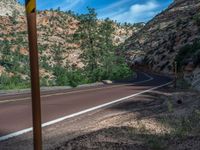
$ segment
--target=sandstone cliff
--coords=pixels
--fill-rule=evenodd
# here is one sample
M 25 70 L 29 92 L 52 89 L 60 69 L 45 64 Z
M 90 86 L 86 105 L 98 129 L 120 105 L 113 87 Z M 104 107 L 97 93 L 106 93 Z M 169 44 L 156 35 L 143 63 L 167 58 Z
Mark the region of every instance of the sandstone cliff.
M 172 74 L 174 69 L 174 65 L 175 59 L 180 51 L 184 46 L 192 44 L 200 39 L 200 33 L 199 35 L 200 27 L 200 0 L 176 0 L 165 10 L 159 14 L 146 24 L 144 28 L 139 32 L 132 35 L 125 43 L 120 49 L 126 50 L 127 57 L 129 61 L 132 65 L 136 65 L 140 64 L 145 66 L 149 68 L 154 71 L 163 73 Z M 198 65 L 196 65 L 193 71 L 197 69 L 195 69 Z
M 15 12 L 15 14 L 22 15 L 24 12 L 24 7 L 20 5 L 17 1 L 18 0 L 1 0 L 0 3 L 0 16 L 12 16 Z
M 73 40 L 73 36 L 76 31 L 79 27 L 80 23 L 78 17 L 72 13 L 55 10 L 51 10 L 47 11 L 42 11 L 38 12 L 37 18 L 38 38 L 38 46 L 40 54 L 40 71 L 41 77 L 50 80 L 54 78 L 52 70 L 48 66 L 52 67 L 56 63 L 55 56 L 58 53 L 63 58 L 62 65 L 66 67 L 67 65 L 79 68 L 82 68 L 84 65 L 79 56 L 81 55 L 82 51 L 79 44 Z M 12 69 L 5 69 L 14 67 L 9 62 L 3 62 L 0 60 L 0 75 L 4 73 L 8 74 L 8 76 L 19 76 L 23 79 L 28 79 L 29 77 L 27 73 L 28 60 L 28 45 L 27 32 L 26 17 L 24 11 L 24 6 L 20 5 L 16 0 L 1 0 L 0 3 L 0 59 L 4 57 L 6 52 L 11 53 L 10 52 L 14 53 L 12 58 L 8 58 L 19 66 L 13 73 Z M 132 32 L 137 32 L 142 26 L 126 26 L 117 24 L 113 22 L 113 26 L 115 30 L 113 34 L 113 41 L 114 45 L 118 45 L 125 41 L 129 37 L 134 33 Z M 2 51 L 8 49 L 4 52 Z

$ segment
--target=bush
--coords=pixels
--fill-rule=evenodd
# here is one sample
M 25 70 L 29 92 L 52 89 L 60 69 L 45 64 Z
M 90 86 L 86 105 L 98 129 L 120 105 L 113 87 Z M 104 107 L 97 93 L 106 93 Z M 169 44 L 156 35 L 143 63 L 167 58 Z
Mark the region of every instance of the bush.
M 89 81 L 86 75 L 83 70 L 79 69 L 75 69 L 70 71 L 69 70 L 68 75 L 69 85 L 73 87 L 77 87 L 78 85 L 83 84 L 89 83 Z
M 87 77 L 89 78 L 89 82 L 95 82 L 105 80 L 122 80 L 127 78 L 133 75 L 133 71 L 130 68 L 126 63 L 124 59 L 119 58 L 116 62 L 110 65 L 109 66 L 108 71 L 105 66 L 102 66 L 98 67 L 91 72 L 87 73 L 88 75 Z
M 55 67 L 54 70 L 54 76 L 56 77 L 56 81 L 55 81 L 57 86 L 69 86 L 67 85 L 74 87 L 79 86 L 77 85 L 89 83 L 89 80 L 86 75 L 84 71 L 85 70 L 79 69 L 72 69 L 68 70 L 65 68 L 59 67 Z
M 200 14 L 196 14 L 194 17 L 194 19 L 197 25 L 200 26 Z
M 54 74 L 55 78 L 56 76 L 56 81 L 55 81 L 57 86 L 67 86 L 69 82 L 68 80 L 67 73 L 66 69 L 65 69 L 61 67 L 56 66 L 56 67 L 53 68 Z
M 3 90 L 16 89 L 29 88 L 30 86 L 30 84 L 28 82 L 21 79 L 20 76 L 7 77 L 9 76 L 5 74 L 2 74 L 0 77 L 0 84 L 1 82 L 0 87 L 0 89 Z
M 119 80 L 124 79 L 130 77 L 133 73 L 128 66 L 129 65 L 123 64 L 119 64 L 119 66 L 114 67 L 113 72 L 112 71 L 110 79 L 113 80 Z
M 180 69 L 182 65 L 183 66 L 184 65 L 186 60 L 190 59 L 194 61 L 193 62 L 196 64 L 194 65 L 199 65 L 200 63 L 200 59 L 199 61 L 200 55 L 200 43 L 199 41 L 195 41 L 192 45 L 187 45 L 180 49 L 180 50 L 176 57 L 176 61 L 178 62 L 178 66 Z

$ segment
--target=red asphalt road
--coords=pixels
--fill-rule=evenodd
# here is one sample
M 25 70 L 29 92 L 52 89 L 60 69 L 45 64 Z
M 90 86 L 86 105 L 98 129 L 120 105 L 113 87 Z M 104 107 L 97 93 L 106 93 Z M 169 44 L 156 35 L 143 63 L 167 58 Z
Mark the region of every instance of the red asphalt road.
M 155 75 L 151 75 L 154 79 L 150 81 L 143 83 L 134 83 L 146 80 L 149 78 L 140 72 L 137 79 L 131 83 L 127 84 L 122 84 L 124 83 L 119 84 L 100 86 L 97 87 L 81 88 L 70 90 L 59 90 L 48 92 L 43 93 L 41 98 L 42 108 L 42 124 L 59 118 L 65 116 L 75 113 L 103 104 L 114 101 L 114 100 L 138 93 L 145 90 L 151 89 L 151 88 L 165 84 L 171 81 L 169 78 Z M 28 128 L 32 127 L 32 114 L 30 94 L 17 94 L 15 95 L 0 95 L 0 137 Z

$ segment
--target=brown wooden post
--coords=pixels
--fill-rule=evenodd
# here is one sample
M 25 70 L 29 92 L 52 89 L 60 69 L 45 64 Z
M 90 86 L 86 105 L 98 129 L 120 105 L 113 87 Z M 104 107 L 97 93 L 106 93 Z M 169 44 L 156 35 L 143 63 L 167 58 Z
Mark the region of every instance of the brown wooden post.
M 41 117 L 41 107 L 40 92 L 39 73 L 38 57 L 37 38 L 36 18 L 36 1 L 34 0 L 26 0 L 26 10 L 27 18 L 28 30 L 29 48 L 30 60 L 31 80 L 32 100 L 32 106 L 33 126 L 33 132 L 34 146 L 34 150 L 42 150 L 42 136 Z

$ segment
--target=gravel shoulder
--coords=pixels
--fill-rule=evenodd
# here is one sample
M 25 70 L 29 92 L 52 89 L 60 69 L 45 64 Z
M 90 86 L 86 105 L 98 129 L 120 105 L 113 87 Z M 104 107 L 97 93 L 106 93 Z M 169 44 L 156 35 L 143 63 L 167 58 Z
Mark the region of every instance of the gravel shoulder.
M 57 124 L 43 129 L 43 139 L 44 149 L 51 150 L 84 150 L 91 149 L 100 150 L 127 149 L 146 150 L 195 150 L 199 149 L 200 145 L 200 95 L 197 91 L 183 90 L 177 90 L 170 88 L 166 88 L 143 94 L 143 95 L 127 100 L 122 103 L 116 104 L 110 107 L 92 112 Z M 32 150 L 32 133 L 29 133 L 0 143 L 0 149 L 11 150 Z
M 94 125 L 90 127 L 89 132 L 75 138 L 67 141 L 62 144 L 54 149 L 58 150 L 73 149 L 78 149 L 82 150 L 87 149 L 100 149 L 98 150 L 106 149 L 110 150 L 117 149 L 134 150 L 132 149 L 141 150 L 165 150 L 163 149 L 172 150 L 195 150 L 199 149 L 200 145 L 200 127 L 199 129 L 200 121 L 200 96 L 197 92 L 193 91 L 189 91 L 181 90 L 175 91 L 172 89 L 161 89 L 163 90 L 151 92 L 112 107 L 106 110 L 107 111 L 109 110 L 113 112 L 111 116 L 106 116 L 106 118 L 100 120 Z

